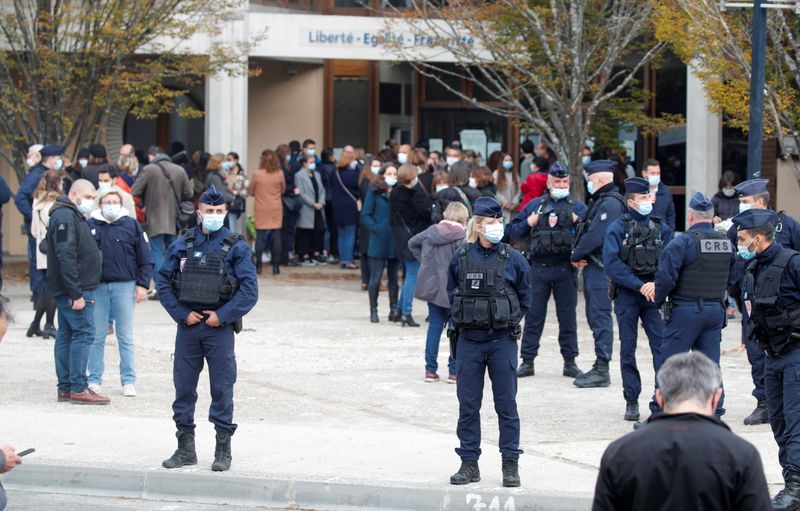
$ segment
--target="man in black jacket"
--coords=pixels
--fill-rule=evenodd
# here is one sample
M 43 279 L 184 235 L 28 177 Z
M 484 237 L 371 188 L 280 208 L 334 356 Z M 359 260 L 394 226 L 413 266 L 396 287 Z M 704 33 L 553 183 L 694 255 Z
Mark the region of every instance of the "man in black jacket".
M 769 494 L 760 456 L 754 446 L 732 433 L 727 426 L 713 415 L 722 394 L 720 368 L 702 353 L 696 352 L 673 355 L 662 365 L 657 377 L 656 399 L 664 414 L 652 416 L 644 427 L 613 442 L 603 455 L 594 498 L 593 511 L 616 510 L 743 510 L 767 510 L 771 508 Z
M 69 195 L 58 197 L 50 212 L 50 218 L 47 231 L 47 255 L 48 271 L 46 276 L 47 294 L 57 300 L 59 325 L 54 348 L 59 402 L 70 401 L 75 404 L 105 405 L 109 403 L 109 399 L 96 393 L 89 389 L 86 374 L 89 349 L 94 339 L 94 290 L 98 287 L 102 268 L 102 255 L 85 219 L 94 209 L 95 187 L 88 181 L 81 178 L 73 183 Z

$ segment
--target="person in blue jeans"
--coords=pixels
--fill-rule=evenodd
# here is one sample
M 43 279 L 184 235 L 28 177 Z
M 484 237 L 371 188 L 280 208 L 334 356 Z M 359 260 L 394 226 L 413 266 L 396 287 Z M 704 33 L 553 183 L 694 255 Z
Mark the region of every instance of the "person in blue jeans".
M 457 248 L 465 242 L 465 226 L 469 213 L 465 205 L 453 201 L 446 208 L 443 215 L 443 220 L 411 238 L 408 243 L 409 249 L 420 262 L 420 270 L 418 276 L 418 283 L 415 287 L 414 296 L 419 299 L 427 301 L 429 316 L 425 355 L 425 382 L 439 382 L 437 357 L 442 333 L 450 317 L 450 303 L 447 291 L 447 268 Z M 457 382 L 455 362 L 451 355 L 448 360 L 449 376 L 447 382 L 452 384 Z
M 99 394 L 102 383 L 104 370 L 104 352 L 108 320 L 112 313 L 116 322 L 116 334 L 120 355 L 120 377 L 123 395 L 130 398 L 136 396 L 135 383 L 134 343 L 133 328 L 135 303 L 140 303 L 146 299 L 148 286 L 153 274 L 153 266 L 148 243 L 141 226 L 127 209 L 122 206 L 122 195 L 115 186 L 98 194 L 97 202 L 100 208 L 93 212 L 88 224 L 104 255 L 102 269 L 101 281 L 95 293 L 95 336 L 89 351 L 88 368 L 88 383 L 91 390 Z
M 399 320 L 402 326 L 420 327 L 412 318 L 412 309 L 415 287 L 420 264 L 409 248 L 408 243 L 413 236 L 423 231 L 431 225 L 431 199 L 424 191 L 417 186 L 419 170 L 415 165 L 405 164 L 398 169 L 398 182 L 390 197 L 391 223 L 398 258 L 403 264 L 405 273 L 399 301 L 400 316 Z
M 88 353 L 95 336 L 94 306 L 95 302 L 95 292 L 100 282 L 101 252 L 85 219 L 94 209 L 95 188 L 89 181 L 81 179 L 73 183 L 68 196 L 59 196 L 51 209 L 48 227 L 46 293 L 56 299 L 58 314 L 58 328 L 54 349 L 55 366 L 58 383 L 57 398 L 60 402 L 70 401 L 75 404 L 106 405 L 111 401 L 88 388 L 87 375 Z
M 360 172 L 354 151 L 346 149 L 337 163 L 337 169 L 332 179 L 332 188 L 331 192 L 333 205 L 334 222 L 337 227 L 340 262 L 342 269 L 360 269 L 354 262 L 354 249 L 357 226 L 359 222 L 359 214 L 358 205 L 361 199 L 358 182 Z

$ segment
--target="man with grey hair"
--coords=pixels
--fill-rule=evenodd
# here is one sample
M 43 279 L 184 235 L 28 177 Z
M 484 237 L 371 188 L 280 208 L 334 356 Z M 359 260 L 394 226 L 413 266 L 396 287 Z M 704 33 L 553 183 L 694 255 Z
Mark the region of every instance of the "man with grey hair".
M 714 209 L 712 203 L 703 193 L 696 193 L 690 201 L 687 217 L 689 229 L 668 243 L 661 254 L 655 279 L 655 301 L 662 306 L 665 322 L 661 348 L 661 358 L 666 359 L 675 354 L 692 350 L 701 352 L 718 365 L 720 357 L 721 332 L 726 320 L 725 296 L 727 287 L 735 283 L 735 247 L 723 233 L 715 232 L 713 224 Z M 723 396 L 714 412 L 718 416 L 724 415 Z
M 658 372 L 656 398 L 665 413 L 651 416 L 646 426 L 611 443 L 602 457 L 592 511 L 623 510 L 738 510 L 770 510 L 770 498 L 760 456 L 755 447 L 734 434 L 713 414 L 722 396 L 720 368 L 701 352 L 676 354 L 665 361 Z

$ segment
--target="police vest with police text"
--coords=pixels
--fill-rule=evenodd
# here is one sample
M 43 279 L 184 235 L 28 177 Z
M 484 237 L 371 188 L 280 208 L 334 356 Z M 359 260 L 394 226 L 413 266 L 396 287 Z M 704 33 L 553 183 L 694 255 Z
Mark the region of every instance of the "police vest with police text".
M 570 197 L 565 200 L 556 201 L 547 196 L 542 201 L 537 212 L 538 216 L 537 222 L 531 229 L 527 254 L 529 258 L 545 256 L 563 256 L 568 259 L 571 252 L 573 239 L 573 211 L 574 199 Z
M 238 279 L 225 273 L 224 259 L 236 242 L 245 239 L 241 234 L 231 233 L 226 236 L 219 251 L 215 253 L 205 253 L 201 251 L 194 251 L 196 229 L 192 229 L 185 234 L 186 248 L 185 261 L 181 261 L 181 270 L 177 272 L 172 282 L 177 298 L 180 302 L 193 307 L 201 307 L 214 310 L 228 302 L 234 295 L 238 289 Z
M 758 262 L 753 261 L 748 265 L 742 284 L 742 297 L 744 305 L 750 315 L 750 322 L 753 328 L 753 333 L 762 348 L 774 356 L 782 355 L 800 343 L 800 303 L 787 307 L 780 296 L 780 284 L 787 265 L 798 252 L 788 249 L 783 249 L 776 256 L 772 263 L 760 270 L 757 280 L 753 275 Z
M 639 278 L 650 278 L 656 273 L 659 259 L 663 246 L 661 231 L 661 221 L 659 217 L 652 216 L 647 219 L 646 225 L 642 225 L 626 213 L 622 218 L 625 225 L 625 234 L 620 251 L 620 258 L 632 271 Z
M 691 230 L 686 233 L 692 236 L 696 241 L 698 257 L 694 261 L 683 268 L 678 277 L 676 286 L 672 292 L 670 297 L 690 299 L 722 300 L 726 292 L 733 253 L 733 245 L 722 232 L 704 232 Z
M 469 254 L 471 244 L 466 244 L 459 248 L 459 276 L 458 285 L 454 293 L 451 318 L 457 327 L 465 329 L 502 329 L 516 327 L 522 318 L 519 299 L 515 289 L 505 279 L 505 270 L 511 255 L 511 248 L 506 244 L 500 243 L 493 257 L 486 261 L 475 261 Z

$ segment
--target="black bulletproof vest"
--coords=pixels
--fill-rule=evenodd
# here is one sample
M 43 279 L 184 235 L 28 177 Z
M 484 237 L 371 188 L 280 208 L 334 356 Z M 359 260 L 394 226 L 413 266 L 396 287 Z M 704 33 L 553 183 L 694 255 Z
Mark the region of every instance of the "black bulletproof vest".
M 571 253 L 573 237 L 573 211 L 574 199 L 570 198 L 560 201 L 556 201 L 547 197 L 541 203 L 537 212 L 539 216 L 537 223 L 531 228 L 529 245 L 527 253 L 529 257 L 554 256 L 563 256 L 568 257 Z
M 698 256 L 694 261 L 683 268 L 679 275 L 676 286 L 671 294 L 672 297 L 694 299 L 722 300 L 726 292 L 733 251 L 732 244 L 723 233 L 690 231 L 686 234 L 693 236 L 697 245 Z
M 459 282 L 454 294 L 451 316 L 456 326 L 467 329 L 499 329 L 515 327 L 521 319 L 521 311 L 518 296 L 515 289 L 506 282 L 505 269 L 511 254 L 511 247 L 501 242 L 494 257 L 485 262 L 476 261 L 469 255 L 470 245 L 466 244 L 459 248 Z
M 772 263 L 760 271 L 757 281 L 754 276 L 754 271 L 757 263 L 753 262 L 748 265 L 742 284 L 742 297 L 745 307 L 750 311 L 750 322 L 753 328 L 753 332 L 762 348 L 774 355 L 780 355 L 800 342 L 800 304 L 794 304 L 788 308 L 780 298 L 780 283 L 788 262 L 799 253 L 789 249 L 784 249 L 777 255 Z
M 607 197 L 619 201 L 623 208 L 623 211 L 627 206 L 625 200 L 622 195 L 617 192 L 612 190 L 601 194 L 595 199 L 591 201 L 585 219 L 578 226 L 573 241 L 573 248 L 577 245 L 583 235 L 587 232 L 589 227 L 598 213 L 600 208 L 599 207 Z
M 636 277 L 651 277 L 656 273 L 658 262 L 663 246 L 663 241 L 661 237 L 661 219 L 652 215 L 648 220 L 647 225 L 642 225 L 626 213 L 622 218 L 626 228 L 625 237 L 620 252 L 620 257 L 625 264 L 630 267 Z
M 242 235 L 234 233 L 229 234 L 224 240 L 221 249 L 216 253 L 207 254 L 200 251 L 194 252 L 195 229 L 185 235 L 186 243 L 186 258 L 182 270 L 175 275 L 172 284 L 179 301 L 194 308 L 201 307 L 213 310 L 228 302 L 238 289 L 238 279 L 225 273 L 224 260 L 230 250 L 237 241 L 244 239 Z

